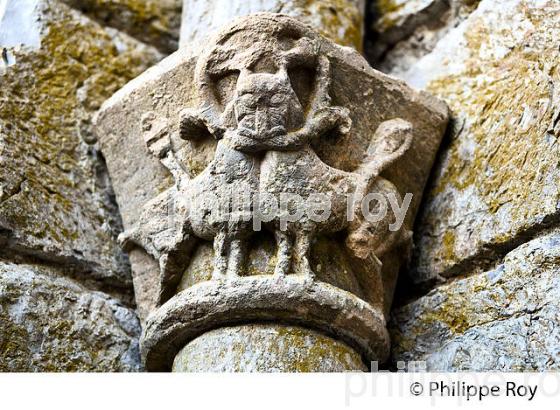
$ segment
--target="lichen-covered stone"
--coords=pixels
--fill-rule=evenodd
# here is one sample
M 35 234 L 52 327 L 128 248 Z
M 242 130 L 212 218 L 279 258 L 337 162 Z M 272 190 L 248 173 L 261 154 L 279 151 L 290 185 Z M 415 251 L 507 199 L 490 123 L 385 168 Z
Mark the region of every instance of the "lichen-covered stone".
M 373 26 L 366 28 L 366 53 L 374 66 L 382 71 L 399 77 L 421 58 L 433 50 L 440 39 L 469 16 L 481 0 L 381 0 L 372 2 Z
M 68 271 L 75 270 L 118 286 L 128 286 L 130 281 L 128 264 L 114 239 L 120 228 L 120 219 L 112 198 L 112 192 L 103 160 L 95 147 L 90 125 L 91 117 L 105 99 L 125 83 L 139 74 L 162 56 L 158 52 L 112 29 L 105 29 L 64 5 L 54 1 L 29 0 L 24 2 L 8 1 L 5 14 L 0 20 L 0 43 L 5 45 L 0 70 L 0 103 L 0 229 L 0 252 L 10 259 L 16 252 L 65 265 Z M 21 21 L 27 21 L 29 31 L 13 29 Z
M 177 49 L 181 19 L 182 0 L 61 0 L 69 5 L 101 23 L 122 31 L 144 42 L 155 46 L 164 53 L 171 53 Z
M 255 324 L 221 328 L 208 332 L 189 343 L 177 355 L 173 365 L 173 371 L 180 372 L 325 372 L 368 371 L 358 353 L 345 344 L 315 331 L 294 326 Z
M 441 286 L 415 301 L 394 311 L 390 327 L 393 346 L 393 361 L 426 360 L 429 371 L 539 371 L 560 369 L 560 230 L 555 230 L 523 245 L 508 254 L 495 268 L 481 274 L 466 277 Z
M 236 0 L 184 0 L 180 45 L 190 47 L 204 39 L 208 35 L 236 17 L 243 16 L 258 12 L 269 12 L 286 14 L 312 26 L 324 36 L 341 45 L 354 47 L 358 50 L 362 50 L 362 44 L 365 8 L 365 0 L 260 0 L 256 1 Z
M 482 1 L 470 17 L 444 38 L 433 52 L 414 65 L 403 77 L 412 84 L 426 89 L 446 100 L 454 112 L 454 128 L 436 169 L 432 185 L 427 194 L 424 209 L 417 222 L 416 256 L 413 265 L 416 281 L 461 273 L 500 256 L 532 236 L 544 227 L 558 219 L 560 188 L 559 146 L 557 140 L 560 135 L 560 87 L 558 41 L 560 34 L 560 3 L 556 1 L 528 0 Z
M 54 270 L 32 265 L 20 265 L 0 262 L 0 371 L 137 371 L 141 369 L 138 345 L 140 330 L 139 322 L 133 310 L 103 293 L 90 290 L 72 280 L 59 276 Z

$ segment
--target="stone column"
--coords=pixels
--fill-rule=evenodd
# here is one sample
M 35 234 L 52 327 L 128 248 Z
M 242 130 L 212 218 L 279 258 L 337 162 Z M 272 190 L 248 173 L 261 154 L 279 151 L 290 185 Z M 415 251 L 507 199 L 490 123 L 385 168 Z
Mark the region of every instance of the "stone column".
M 365 371 L 370 361 L 385 361 L 390 350 L 385 316 L 391 303 L 396 277 L 409 245 L 410 230 L 425 181 L 447 123 L 446 105 L 370 68 L 361 55 L 351 48 L 340 47 L 300 21 L 282 14 L 260 13 L 237 19 L 195 47 L 185 47 L 135 80 L 105 103 L 96 120 L 97 134 L 107 161 L 125 226 L 121 241 L 131 255 L 138 306 L 146 315 L 142 340 L 142 354 L 148 370 L 205 371 Z M 311 195 L 320 194 L 329 201 L 327 218 L 314 218 L 306 211 L 288 221 L 284 212 L 259 214 L 287 195 L 298 195 L 306 205 L 313 202 Z M 381 219 L 367 220 L 360 202 L 367 193 L 408 205 L 402 219 L 389 212 Z M 231 199 L 248 198 L 253 208 L 238 207 Z M 372 202 L 365 210 L 380 211 Z M 288 212 L 298 214 L 296 204 Z

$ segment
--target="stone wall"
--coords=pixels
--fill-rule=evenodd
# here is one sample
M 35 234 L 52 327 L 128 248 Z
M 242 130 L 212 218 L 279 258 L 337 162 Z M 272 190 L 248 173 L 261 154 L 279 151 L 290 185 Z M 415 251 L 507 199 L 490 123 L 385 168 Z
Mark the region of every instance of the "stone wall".
M 374 67 L 446 100 L 454 114 L 416 220 L 413 259 L 401 275 L 391 321 L 392 365 L 401 360 L 427 360 L 429 370 L 543 370 L 560 368 L 559 297 L 559 191 L 560 81 L 558 43 L 560 36 L 560 6 L 556 0 L 369 0 L 364 21 L 362 1 L 355 1 L 356 8 L 339 7 L 336 1 L 272 1 L 240 2 L 230 14 L 240 15 L 262 10 L 287 12 L 310 23 L 340 44 L 362 47 Z M 138 350 L 139 327 L 128 258 L 115 242 L 122 225 L 103 156 L 92 132 L 91 119 L 102 103 L 121 87 L 178 47 L 182 0 L 0 0 L 0 293 L 0 371 L 142 371 Z M 187 1 L 209 30 L 223 23 L 207 8 L 220 2 Z M 290 335 L 295 344 L 332 343 L 320 334 L 301 335 L 296 327 Z M 183 38 L 193 40 L 205 35 L 185 25 Z M 251 330 L 250 337 L 266 342 L 275 329 L 260 333 Z M 305 353 L 285 346 L 290 357 Z M 206 348 L 215 342 L 211 333 L 207 335 Z
M 375 27 L 384 47 L 381 53 L 372 53 L 374 65 L 444 99 L 453 111 L 453 123 L 443 144 L 421 212 L 416 222 L 414 257 L 400 287 L 402 307 L 395 307 L 393 318 L 394 360 L 427 360 L 430 370 L 532 370 L 559 369 L 560 363 L 558 356 L 560 308 L 557 295 L 558 237 L 559 186 L 560 178 L 558 140 L 560 133 L 560 83 L 558 43 L 560 32 L 560 4 L 555 1 L 522 0 L 442 1 L 382 2 L 381 18 Z
M 180 6 L 170 1 L 169 10 L 164 12 L 159 2 L 143 1 L 119 2 L 113 1 L 63 2 L 51 0 L 6 1 L 0 5 L 0 45 L 2 52 L 0 65 L 0 240 L 0 371 L 132 371 L 141 369 L 138 351 L 139 323 L 135 313 L 128 259 L 115 241 L 122 227 L 105 164 L 91 130 L 91 118 L 102 102 L 130 80 L 158 61 L 176 46 Z

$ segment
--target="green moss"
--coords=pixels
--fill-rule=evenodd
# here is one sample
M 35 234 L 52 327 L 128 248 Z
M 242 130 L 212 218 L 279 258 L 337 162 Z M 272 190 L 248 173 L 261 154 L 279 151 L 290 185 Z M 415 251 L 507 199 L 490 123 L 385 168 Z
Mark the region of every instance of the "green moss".
M 430 328 L 435 323 L 442 323 L 454 334 L 462 334 L 467 330 L 477 324 L 478 315 L 480 312 L 481 306 L 475 306 L 470 302 L 470 298 L 468 294 L 456 294 L 447 289 L 440 289 L 446 296 L 444 302 L 433 309 L 425 312 L 419 319 L 412 334 L 421 334 L 426 329 Z
M 327 359 L 331 360 L 336 363 L 344 364 L 347 369 L 355 369 L 363 366 L 359 354 L 345 344 L 323 335 L 303 328 L 290 326 L 277 326 L 278 337 L 278 341 L 283 341 L 296 351 L 301 352 L 301 356 L 292 362 L 290 368 L 286 371 L 301 373 L 313 372 L 317 371 L 318 364 Z M 278 352 L 278 357 L 282 358 L 282 352 Z M 311 337 L 313 343 L 309 344 L 308 341 Z
M 554 106 L 544 104 L 550 97 L 550 81 L 560 62 L 560 56 L 553 41 L 538 43 L 540 36 L 534 32 L 528 40 L 511 50 L 505 58 L 494 60 L 481 60 L 478 56 L 480 49 L 490 40 L 488 28 L 481 24 L 474 24 L 467 31 L 468 48 L 474 57 L 466 63 L 466 72 L 441 78 L 430 83 L 427 90 L 446 99 L 457 114 L 467 119 L 469 136 L 477 144 L 471 156 L 460 153 L 462 138 L 455 139 L 448 151 L 447 165 L 432 195 L 440 193 L 450 185 L 461 191 L 473 186 L 491 213 L 496 212 L 504 203 L 514 203 L 518 213 L 514 218 L 526 218 L 539 211 L 539 207 L 529 208 L 541 202 L 536 197 L 542 195 L 538 188 L 543 186 L 542 178 L 550 173 L 548 167 L 557 168 L 556 161 L 542 161 L 542 158 L 556 153 L 543 152 L 543 139 L 554 114 Z M 528 115 L 535 116 L 524 126 L 519 123 Z M 539 10 L 531 9 L 531 17 L 535 18 Z M 526 42 L 533 42 L 531 51 L 527 51 Z M 546 30 L 546 24 L 540 24 L 541 30 Z M 540 45 L 544 46 L 544 50 L 538 50 Z
M 445 233 L 442 240 L 442 250 L 443 257 L 446 260 L 452 259 L 454 254 L 455 254 L 455 244 L 456 238 L 454 232 L 450 230 L 449 230 L 445 232 Z
M 0 334 L 0 372 L 21 371 L 29 371 L 29 365 L 31 361 L 31 352 L 29 348 L 29 342 L 30 336 L 24 326 L 13 322 L 11 318 L 4 312 L 4 306 L 0 306 L 0 321 L 1 325 Z
M 110 350 L 117 344 L 131 343 L 128 339 L 119 334 L 117 328 L 103 316 L 89 317 L 98 307 L 91 309 L 83 304 L 78 311 L 73 304 L 80 298 L 80 293 L 72 293 L 77 290 L 67 287 L 45 275 L 37 273 L 31 280 L 25 279 L 23 284 L 9 277 L 0 276 L 0 371 L 32 371 L 55 372 L 111 371 L 122 370 L 124 366 L 120 357 Z M 17 319 L 8 313 L 15 308 L 18 313 Z M 84 328 L 85 321 L 89 325 Z
M 344 343 L 311 330 L 295 326 L 290 326 L 265 324 L 240 326 L 223 328 L 211 331 L 194 340 L 178 353 L 174 365 L 174 371 L 198 371 L 210 369 L 221 369 L 225 365 L 229 370 L 238 371 L 247 371 L 268 372 L 272 370 L 280 370 L 286 372 L 316 372 L 330 367 L 324 363 L 330 363 L 342 370 L 356 370 L 365 369 L 359 354 Z M 230 343 L 224 344 L 224 339 Z

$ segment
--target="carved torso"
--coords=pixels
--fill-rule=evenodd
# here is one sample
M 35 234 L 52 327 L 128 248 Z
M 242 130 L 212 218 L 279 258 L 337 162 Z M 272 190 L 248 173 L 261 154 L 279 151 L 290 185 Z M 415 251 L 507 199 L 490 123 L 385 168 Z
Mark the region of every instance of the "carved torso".
M 233 238 L 247 238 L 252 231 L 252 219 L 249 208 L 246 213 L 242 207 L 235 207 L 236 203 L 243 205 L 243 201 L 252 201 L 255 193 L 259 190 L 259 160 L 251 155 L 231 148 L 231 141 L 223 139 L 218 142 L 214 160 L 197 176 L 192 180 L 188 182 L 182 191 L 187 199 L 189 220 L 192 231 L 196 236 L 206 240 L 212 240 L 220 232 L 225 232 Z
M 347 225 L 347 207 L 348 197 L 356 192 L 359 175 L 342 171 L 329 166 L 320 159 L 311 147 L 306 146 L 300 150 L 296 151 L 270 151 L 266 153 L 261 167 L 262 171 L 259 186 L 259 191 L 274 194 L 280 202 L 280 195 L 284 193 L 297 194 L 309 204 L 310 196 L 318 194 L 329 201 L 330 212 L 328 217 L 325 221 L 315 222 L 304 215 L 297 221 L 288 223 L 288 230 L 292 232 L 302 231 L 317 233 L 330 233 L 339 231 Z M 279 226 L 279 222 L 277 217 L 271 224 L 276 230 Z

